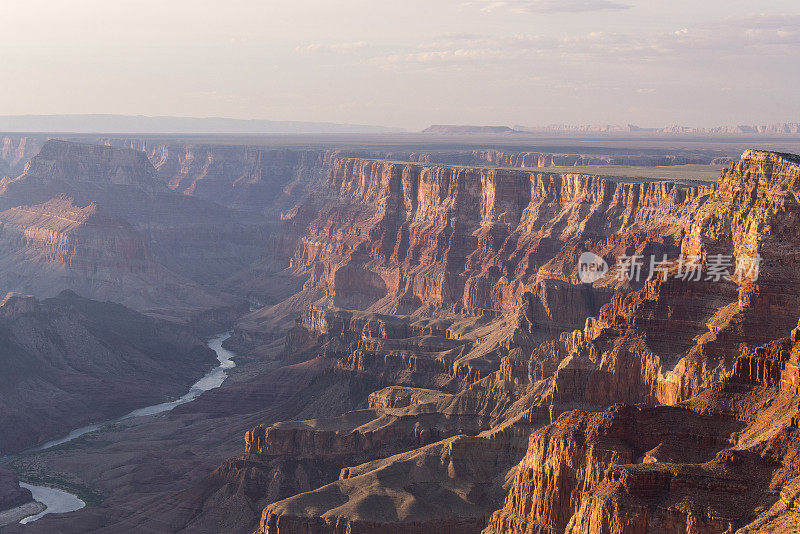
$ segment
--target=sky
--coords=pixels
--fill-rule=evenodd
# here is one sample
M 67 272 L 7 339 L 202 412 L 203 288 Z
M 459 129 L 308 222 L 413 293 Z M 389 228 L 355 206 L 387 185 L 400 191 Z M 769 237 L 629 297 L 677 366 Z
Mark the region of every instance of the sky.
M 560 124 L 612 124 L 712 126 L 800 121 L 800 3 L 796 0 L 505 0 L 326 0 L 0 0 L 0 74 L 0 115 L 101 113 L 333 122 L 395 126 L 418 130 L 432 124 L 535 125 Z

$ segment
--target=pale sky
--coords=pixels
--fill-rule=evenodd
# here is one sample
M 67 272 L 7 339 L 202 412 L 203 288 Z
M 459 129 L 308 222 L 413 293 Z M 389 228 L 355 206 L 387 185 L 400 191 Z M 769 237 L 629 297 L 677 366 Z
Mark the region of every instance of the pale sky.
M 505 0 L 334 0 L 0 0 L 0 115 L 105 113 L 339 122 L 398 126 L 418 130 L 432 124 L 616 124 L 705 126 L 800 121 L 800 3 L 796 0 Z

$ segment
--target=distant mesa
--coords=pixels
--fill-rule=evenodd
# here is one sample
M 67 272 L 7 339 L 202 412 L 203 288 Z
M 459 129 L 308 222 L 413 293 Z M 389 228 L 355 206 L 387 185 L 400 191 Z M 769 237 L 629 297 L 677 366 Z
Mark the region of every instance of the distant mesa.
M 421 132 L 424 134 L 447 135 L 475 135 L 498 134 L 505 134 L 518 133 L 517 131 L 506 126 L 481 126 L 459 125 L 432 125 Z
M 244 305 L 243 301 L 204 288 L 201 284 L 221 277 L 258 256 L 260 228 L 248 224 L 246 216 L 209 201 L 174 193 L 158 177 L 156 170 L 143 152 L 125 148 L 86 144 L 52 139 L 44 143 L 39 153 L 28 162 L 20 177 L 0 180 L 0 283 L 5 290 L 30 293 L 42 299 L 67 288 L 94 299 L 118 302 L 141 311 L 165 313 L 169 309 L 182 316 Z M 201 221 L 215 228 L 212 236 L 200 225 Z

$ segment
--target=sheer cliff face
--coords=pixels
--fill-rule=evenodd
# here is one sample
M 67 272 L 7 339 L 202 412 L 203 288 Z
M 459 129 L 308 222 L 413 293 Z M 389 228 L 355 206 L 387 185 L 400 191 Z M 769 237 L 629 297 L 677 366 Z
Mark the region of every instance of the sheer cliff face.
M 735 358 L 745 348 L 755 346 L 783 336 L 796 324 L 800 283 L 796 263 L 798 212 L 796 196 L 800 188 L 800 162 L 797 158 L 778 154 L 750 151 L 721 175 L 717 189 L 689 221 L 681 251 L 685 256 L 699 255 L 707 267 L 712 255 L 719 254 L 748 258 L 762 258 L 758 271 L 749 271 L 749 262 L 745 261 L 741 280 L 735 275 L 731 281 L 688 283 L 673 281 L 652 284 L 636 294 L 618 296 L 601 312 L 597 328 L 611 335 L 634 335 L 644 339 L 649 349 L 660 356 L 662 365 L 674 367 L 672 376 L 667 375 L 655 397 L 662 403 L 685 399 L 712 384 L 731 371 Z
M 605 534 L 642 534 L 650 532 L 684 533 L 688 532 L 715 533 L 730 532 L 749 523 L 756 515 L 755 511 L 774 499 L 769 478 L 791 476 L 792 469 L 776 467 L 776 457 L 761 457 L 757 451 L 775 438 L 764 439 L 758 443 L 742 443 L 730 448 L 729 437 L 741 432 L 757 432 L 771 426 L 762 420 L 748 426 L 742 421 L 717 414 L 712 418 L 685 408 L 650 408 L 616 407 L 602 413 L 570 412 L 532 436 L 527 455 L 518 467 L 514 483 L 503 508 L 492 516 L 486 534 L 523 534 L 551 532 Z M 785 415 L 793 410 L 780 400 L 781 410 L 772 410 L 771 415 L 783 418 L 780 441 L 792 434 Z
M 742 351 L 786 335 L 797 322 L 797 295 L 800 285 L 795 263 L 798 244 L 795 230 L 798 216 L 795 194 L 800 188 L 798 177 L 800 166 L 794 158 L 777 154 L 746 152 L 741 161 L 722 174 L 718 187 L 687 222 L 681 252 L 686 256 L 700 255 L 707 271 L 711 255 L 762 257 L 757 279 L 743 270 L 742 279 L 692 282 L 651 280 L 638 290 L 614 295 L 575 342 L 575 335 L 559 340 L 541 355 L 534 354 L 530 367 L 535 370 L 537 357 L 549 361 L 549 354 L 571 354 L 555 373 L 556 405 L 577 402 L 591 403 L 601 406 L 621 401 L 671 404 L 685 400 L 721 380 L 732 371 L 737 357 Z
M 624 184 L 583 175 L 558 175 L 500 170 L 408 165 L 356 159 L 336 159 L 328 183 L 336 196 L 313 217 L 292 262 L 295 268 L 305 266 L 311 274 L 311 284 L 326 290 L 337 305 L 366 308 L 385 297 L 456 311 L 512 309 L 525 288 L 547 279 L 576 282 L 577 257 L 588 248 L 613 260 L 614 254 L 649 249 L 676 252 L 688 215 L 708 191 L 696 188 L 679 188 L 669 183 Z M 592 304 L 572 298 L 583 320 Z
M 789 532 L 796 530 L 797 512 L 785 502 L 796 494 L 800 474 L 797 393 L 799 336 L 796 328 L 790 338 L 779 339 L 738 357 L 733 373 L 715 386 L 677 407 L 645 407 L 615 406 L 599 414 L 575 411 L 562 414 L 555 422 L 531 434 L 527 454 L 519 466 L 504 507 L 493 515 L 484 534 L 525 534 L 551 532 L 605 534 L 664 532 L 674 533 Z
M 800 272 L 797 267 L 797 251 L 800 241 L 796 230 L 800 221 L 800 205 L 797 200 L 800 189 L 800 157 L 791 155 L 747 150 L 740 161 L 724 171 L 720 179 L 718 189 L 698 212 L 687 229 L 687 236 L 683 244 L 683 252 L 688 255 L 700 255 L 705 258 L 714 254 L 722 254 L 762 258 L 757 278 L 745 269 L 742 281 L 737 280 L 738 304 L 751 330 L 764 331 L 773 338 L 787 331 L 795 322 L 795 311 L 800 303 L 796 288 L 800 288 Z M 764 317 L 759 325 L 759 316 Z

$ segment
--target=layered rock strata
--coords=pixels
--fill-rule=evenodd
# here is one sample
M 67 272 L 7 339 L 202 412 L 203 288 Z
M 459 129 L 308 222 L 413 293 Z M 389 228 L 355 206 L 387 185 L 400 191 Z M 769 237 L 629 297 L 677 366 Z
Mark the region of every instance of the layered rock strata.
M 176 307 L 198 313 L 242 307 L 245 303 L 198 288 L 198 282 L 208 284 L 258 256 L 261 230 L 227 208 L 172 192 L 160 180 L 144 153 L 123 149 L 51 140 L 46 143 L 20 176 L 0 181 L 0 207 L 4 207 L 2 237 L 5 263 L 0 284 L 9 289 L 30 292 L 42 297 L 52 296 L 63 288 L 73 288 L 91 297 L 122 301 L 141 310 Z M 40 277 L 36 284 L 28 283 L 35 273 Z
M 145 237 L 126 221 L 115 216 L 94 203 L 84 207 L 75 204 L 72 198 L 57 196 L 43 204 L 17 207 L 0 212 L 0 279 L 6 288 L 43 297 L 54 295 L 67 288 L 89 298 L 115 301 L 141 310 L 152 311 L 163 309 L 202 309 L 225 305 L 225 299 L 204 289 L 198 284 L 168 270 L 155 259 Z
M 710 188 L 682 188 L 670 183 L 626 184 L 584 175 L 558 175 L 517 171 L 397 164 L 361 159 L 334 159 L 328 183 L 334 198 L 311 198 L 285 217 L 286 225 L 305 229 L 294 252 L 290 271 L 309 278 L 304 287 L 324 292 L 329 302 L 338 307 L 406 314 L 420 307 L 467 313 L 513 309 L 523 292 L 530 290 L 539 302 L 538 326 L 553 335 L 582 326 L 586 317 L 594 314 L 610 295 L 610 290 L 578 284 L 577 261 L 581 253 L 590 249 L 613 263 L 616 255 L 637 253 L 676 254 L 688 216 L 710 192 Z
M 791 338 L 776 341 L 737 358 L 734 374 L 725 381 L 676 407 L 638 407 L 618 405 L 600 413 L 568 412 L 531 436 L 528 451 L 518 470 L 504 507 L 493 515 L 485 534 L 559 532 L 571 533 L 722 532 L 777 532 L 797 519 L 793 510 L 780 504 L 783 493 L 791 490 L 800 470 L 796 460 L 799 443 L 797 431 L 798 400 L 792 384 L 798 375 L 796 364 L 799 349 L 794 331 Z

